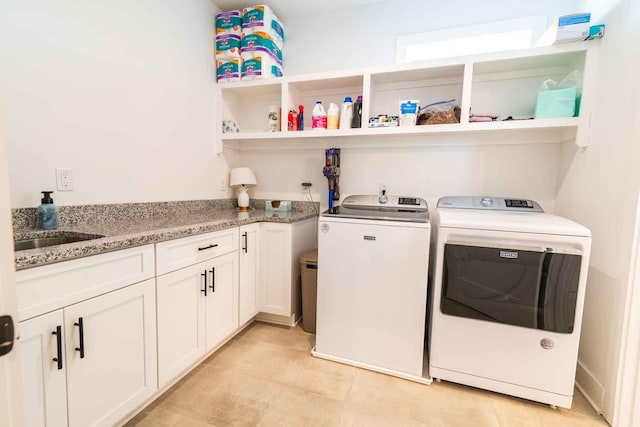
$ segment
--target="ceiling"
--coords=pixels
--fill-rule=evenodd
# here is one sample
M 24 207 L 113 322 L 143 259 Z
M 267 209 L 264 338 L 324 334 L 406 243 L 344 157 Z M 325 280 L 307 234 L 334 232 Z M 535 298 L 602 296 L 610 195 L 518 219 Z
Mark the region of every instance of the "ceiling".
M 320 1 L 298 0 L 255 0 L 251 1 L 241 0 L 211 0 L 211 2 L 223 11 L 242 9 L 242 8 L 259 4 L 268 5 L 285 25 L 287 21 L 297 16 L 310 14 L 316 12 L 345 8 L 380 2 L 386 0 L 324 0 Z

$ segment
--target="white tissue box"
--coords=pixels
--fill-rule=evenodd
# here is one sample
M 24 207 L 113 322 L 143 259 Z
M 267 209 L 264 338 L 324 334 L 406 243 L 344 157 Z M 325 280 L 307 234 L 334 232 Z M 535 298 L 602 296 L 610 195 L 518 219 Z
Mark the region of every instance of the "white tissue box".
M 579 41 L 585 40 L 589 36 L 590 22 L 590 13 L 581 13 L 577 14 L 569 15 L 559 17 L 557 22 L 556 35 L 554 43 L 555 44 Z
M 265 211 L 286 212 L 292 212 L 292 201 L 269 200 L 265 202 Z

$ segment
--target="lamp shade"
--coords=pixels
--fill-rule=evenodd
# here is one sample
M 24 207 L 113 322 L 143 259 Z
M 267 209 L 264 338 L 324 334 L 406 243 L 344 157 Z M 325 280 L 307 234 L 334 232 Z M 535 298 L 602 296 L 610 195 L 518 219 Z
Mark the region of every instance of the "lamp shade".
M 246 167 L 240 167 L 231 169 L 230 174 L 230 186 L 238 186 L 245 185 L 243 186 L 254 185 L 258 185 L 254 174 L 250 168 Z

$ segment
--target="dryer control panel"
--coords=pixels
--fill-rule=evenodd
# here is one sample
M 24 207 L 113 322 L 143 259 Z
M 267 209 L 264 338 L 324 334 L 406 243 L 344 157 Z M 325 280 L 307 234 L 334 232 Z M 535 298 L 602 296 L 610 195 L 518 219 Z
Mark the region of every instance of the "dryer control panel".
M 439 199 L 437 207 L 442 208 L 467 209 L 488 210 L 513 211 L 530 212 L 544 212 L 540 205 L 536 202 L 532 200 L 511 198 L 482 196 L 478 197 L 470 196 L 454 196 L 452 197 L 443 197 Z

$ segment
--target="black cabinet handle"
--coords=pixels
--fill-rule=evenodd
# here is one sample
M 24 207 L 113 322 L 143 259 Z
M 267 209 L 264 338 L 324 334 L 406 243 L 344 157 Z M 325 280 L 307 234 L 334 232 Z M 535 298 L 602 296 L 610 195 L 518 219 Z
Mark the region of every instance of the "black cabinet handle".
M 211 288 L 212 292 L 216 293 L 215 292 L 215 268 L 213 268 L 210 270 L 212 277 L 212 281 Z
M 204 288 L 200 291 L 204 293 L 204 296 L 207 296 L 207 272 L 206 268 L 202 274 L 201 272 L 201 276 L 204 277 Z
M 244 245 L 242 249 L 246 254 L 248 251 L 248 234 L 246 231 L 244 234 L 243 232 Z
M 219 245 L 217 244 L 213 244 L 209 245 L 205 247 L 200 247 L 199 246 L 198 251 L 201 251 L 217 247 Z
M 52 361 L 57 362 L 57 367 L 58 371 L 63 369 L 62 348 L 62 337 L 61 326 L 57 326 L 55 331 L 52 332 L 52 335 L 56 335 L 57 347 L 57 357 L 52 359 Z
M 83 317 L 79 317 L 77 322 L 73 325 L 78 326 L 79 330 L 79 344 L 80 346 L 75 348 L 75 350 L 80 352 L 80 357 L 82 360 L 85 356 L 84 344 L 84 340 Z

